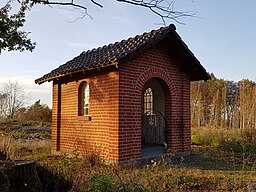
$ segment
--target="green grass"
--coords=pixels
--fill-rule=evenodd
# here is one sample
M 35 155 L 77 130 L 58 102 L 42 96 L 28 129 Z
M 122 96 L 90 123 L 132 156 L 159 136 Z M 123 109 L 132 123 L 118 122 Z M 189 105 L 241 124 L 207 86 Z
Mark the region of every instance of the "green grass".
M 255 167 L 256 159 L 256 134 L 255 130 L 241 129 L 230 129 L 232 130 L 224 129 L 213 129 L 204 127 L 202 128 L 192 128 L 192 135 L 191 139 L 193 144 L 194 144 L 193 149 L 193 153 L 207 156 L 211 157 L 215 157 L 223 161 L 231 162 L 237 166 L 234 167 L 241 167 L 244 169 L 248 167 L 249 169 Z
M 28 134 L 26 132 L 22 131 L 13 131 L 10 133 L 12 138 L 13 137 L 16 139 L 20 139 L 26 136 Z
M 256 180 L 256 170 L 251 166 L 243 166 L 242 155 L 236 157 L 230 152 L 209 146 L 193 146 L 193 155 L 188 158 L 180 159 L 176 162 L 161 163 L 158 165 L 152 164 L 141 167 L 120 167 L 115 165 L 111 166 L 107 166 L 103 164 L 96 158 L 95 162 L 91 161 L 91 157 L 83 157 L 82 159 L 77 157 L 68 158 L 64 155 L 53 159 L 49 156 L 50 159 L 44 159 L 44 163 L 47 163 L 49 169 L 58 167 L 58 172 L 62 175 L 69 181 L 73 182 L 72 191 L 149 191 L 147 192 L 178 191 L 246 191 L 248 185 Z
M 198 145 L 205 145 L 210 146 L 217 147 L 225 143 L 239 143 L 243 145 L 248 144 L 256 144 L 256 130 L 242 129 L 226 129 L 220 128 L 216 129 L 216 128 L 201 127 L 199 128 L 192 128 L 191 131 L 191 135 L 192 143 Z
M 59 188 L 66 186 L 66 190 L 71 192 L 94 191 L 150 192 L 185 191 L 246 191 L 248 185 L 255 182 L 256 178 L 256 150 L 255 139 L 242 130 L 231 130 L 203 128 L 192 129 L 192 140 L 194 144 L 192 147 L 192 155 L 171 161 L 162 162 L 155 165 L 154 163 L 141 167 L 134 167 L 132 166 L 122 167 L 115 165 L 107 166 L 102 163 L 97 155 L 93 154 L 81 157 L 76 156 L 70 157 L 66 155 L 57 156 L 50 153 L 50 140 L 48 139 L 41 141 L 29 141 L 25 142 L 20 139 L 9 138 L 10 140 L 6 139 L 12 158 L 33 158 L 48 172 L 46 177 L 42 171 L 38 173 L 44 186 Z M 23 135 L 23 133 L 14 133 L 17 137 Z M 1 141 L 5 140 L 1 137 Z

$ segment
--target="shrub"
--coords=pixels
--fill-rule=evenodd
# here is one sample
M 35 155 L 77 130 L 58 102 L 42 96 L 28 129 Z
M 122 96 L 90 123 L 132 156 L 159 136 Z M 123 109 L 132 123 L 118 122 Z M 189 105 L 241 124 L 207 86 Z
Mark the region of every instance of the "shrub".
M 192 129 L 192 134 L 191 138 L 192 144 L 203 145 L 207 145 L 216 147 L 220 145 L 223 139 L 222 137 L 222 133 L 218 132 L 220 131 L 210 129 L 203 127 L 205 128 L 202 128 Z
M 59 170 L 61 174 L 62 174 L 65 179 L 70 180 L 72 179 L 72 176 L 75 172 L 79 165 L 80 161 L 77 156 L 76 156 L 72 158 L 66 157 L 68 156 L 64 154 L 60 157 L 59 162 Z
M 90 177 L 89 180 L 88 192 L 103 192 L 101 191 L 108 192 L 113 192 L 117 191 L 117 185 L 116 187 L 117 182 L 116 178 L 110 175 L 94 175 Z

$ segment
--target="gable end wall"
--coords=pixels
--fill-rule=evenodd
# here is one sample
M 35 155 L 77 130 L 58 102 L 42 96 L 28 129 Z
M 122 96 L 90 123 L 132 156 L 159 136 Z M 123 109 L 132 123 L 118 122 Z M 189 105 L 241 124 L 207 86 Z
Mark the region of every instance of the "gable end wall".
M 131 159 L 137 159 L 141 157 L 141 117 L 143 112 L 142 105 L 142 94 L 143 87 L 148 80 L 152 78 L 158 78 L 163 80 L 168 86 L 165 110 L 165 114 L 167 131 L 168 148 L 167 152 L 190 152 L 191 148 L 190 127 L 190 80 L 188 75 L 182 72 L 181 65 L 175 58 L 171 56 L 171 50 L 175 49 L 175 47 L 171 47 L 171 48 L 163 43 L 161 43 L 145 52 L 136 58 L 120 65 L 119 81 L 119 136 L 120 140 L 119 147 L 119 160 L 123 161 Z

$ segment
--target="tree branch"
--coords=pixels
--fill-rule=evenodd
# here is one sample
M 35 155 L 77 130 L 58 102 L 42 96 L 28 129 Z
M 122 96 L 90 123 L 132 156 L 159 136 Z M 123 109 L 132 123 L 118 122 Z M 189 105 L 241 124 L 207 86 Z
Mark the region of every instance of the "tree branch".
M 84 5 L 74 3 L 74 1 L 72 0 L 69 1 L 71 2 L 62 2 L 45 0 L 30 0 L 32 1 L 32 5 L 37 4 L 53 5 L 69 6 L 70 6 L 82 9 L 86 11 L 87 11 L 87 7 L 83 6 Z
M 103 8 L 103 6 L 97 2 L 96 2 L 93 0 L 91 0 L 91 2 L 100 7 Z
M 170 19 L 173 20 L 178 23 L 183 23 L 179 21 L 180 18 L 185 17 L 190 17 L 195 15 L 195 13 L 191 12 L 187 12 L 175 11 L 174 8 L 175 1 L 171 0 L 116 0 L 117 2 L 129 4 L 142 7 L 147 8 L 155 14 L 160 17 L 163 22 L 164 26 L 166 24 L 166 20 Z M 31 5 L 38 4 L 55 5 L 66 6 L 72 6 L 72 7 L 84 10 L 85 16 L 88 16 L 87 10 L 86 6 L 79 3 L 78 4 L 74 2 L 76 0 L 67 0 L 66 2 L 62 2 L 57 0 L 53 1 L 51 0 L 26 0 L 32 3 L 31 4 Z M 94 4 L 102 8 L 103 8 L 103 5 L 94 0 L 89 0 Z
M 178 20 L 179 18 L 186 17 L 190 17 L 195 15 L 195 13 L 191 12 L 186 12 L 176 11 L 174 10 L 174 6 L 175 2 L 174 1 L 158 0 L 144 1 L 146 0 L 118 0 L 116 1 L 121 2 L 143 7 L 147 8 L 155 14 L 159 16 L 162 20 L 164 25 L 166 24 L 166 20 L 169 19 L 173 20 L 178 23 L 183 24 L 183 23 Z M 191 0 L 192 2 L 194 1 L 192 0 Z

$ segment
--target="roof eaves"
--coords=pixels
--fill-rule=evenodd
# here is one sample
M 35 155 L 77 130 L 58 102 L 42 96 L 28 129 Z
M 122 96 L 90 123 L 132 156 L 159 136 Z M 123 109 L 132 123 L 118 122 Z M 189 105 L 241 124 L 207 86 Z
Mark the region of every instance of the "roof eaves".
M 205 69 L 201 64 L 200 62 L 191 51 L 188 47 L 183 41 L 181 37 L 180 37 L 176 31 L 175 30 L 173 34 L 178 38 L 178 39 L 181 43 L 181 44 L 185 49 L 190 56 L 192 57 L 195 62 L 196 65 L 201 69 L 204 74 L 204 76 L 205 76 L 203 80 L 206 81 L 211 79 L 210 75 L 209 75 Z
M 115 59 L 113 60 L 108 63 L 104 65 L 105 64 L 98 65 L 91 67 L 83 67 L 83 68 L 71 71 L 63 72 L 65 73 L 60 73 L 60 74 L 47 77 L 47 76 L 52 73 L 51 72 L 45 75 L 41 78 L 35 80 L 35 83 L 40 85 L 41 84 L 47 81 L 50 81 L 54 79 L 58 79 L 59 78 L 67 75 L 71 75 L 76 73 L 83 72 L 91 70 L 96 69 L 100 70 L 100 68 L 103 68 L 111 66 L 116 66 L 117 69 L 118 67 L 118 61 Z

